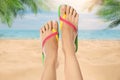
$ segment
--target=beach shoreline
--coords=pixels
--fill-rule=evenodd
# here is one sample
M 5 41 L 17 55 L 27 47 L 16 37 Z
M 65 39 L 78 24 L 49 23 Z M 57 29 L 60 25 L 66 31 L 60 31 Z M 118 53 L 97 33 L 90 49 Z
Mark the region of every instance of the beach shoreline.
M 36 80 L 40 80 L 40 77 L 42 73 L 43 68 L 44 68 L 41 57 L 41 53 L 42 51 L 40 46 L 40 40 L 38 39 L 1 39 L 0 42 L 0 80 L 31 80 L 35 79 Z M 79 48 L 77 54 L 76 54 L 80 65 L 84 80 L 106 80 L 104 79 L 111 80 L 118 80 L 120 75 L 120 40 L 79 40 Z M 64 80 L 64 58 L 62 50 L 61 40 L 60 39 L 59 46 L 59 51 L 58 58 L 59 66 L 57 70 L 57 74 L 58 80 Z

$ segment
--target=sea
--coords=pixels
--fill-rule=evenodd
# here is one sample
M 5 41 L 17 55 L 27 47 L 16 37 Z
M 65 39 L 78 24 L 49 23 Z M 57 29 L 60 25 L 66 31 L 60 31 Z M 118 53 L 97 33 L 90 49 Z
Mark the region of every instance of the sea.
M 120 40 L 120 30 L 79 30 L 78 32 L 78 36 L 79 40 Z M 39 30 L 13 30 L 7 29 L 9 30 L 0 30 L 0 39 L 39 39 L 40 38 L 40 34 Z
M 4 28 L 7 26 L 4 26 L 4 25 L 0 27 L 0 39 L 39 39 L 40 37 L 39 26 L 43 24 L 52 19 L 52 20 L 57 19 L 58 19 L 58 14 L 54 12 L 41 12 L 36 16 L 35 17 L 32 13 L 31 15 L 30 13 L 25 15 L 23 19 L 19 18 L 16 19 L 12 27 L 13 28 Z M 86 30 L 80 28 L 78 32 L 78 36 L 79 40 L 120 40 L 120 29 L 108 29 L 88 30 L 84 29 Z M 94 26 L 99 27 L 106 26 L 105 24 L 101 26 L 99 26 L 101 21 L 98 20 L 98 17 L 93 14 L 80 14 L 80 26 L 86 27 L 87 26 Z M 38 26 L 34 28 L 33 26 Z M 20 29 L 17 29 L 18 28 Z M 35 29 L 32 29 L 33 28 Z

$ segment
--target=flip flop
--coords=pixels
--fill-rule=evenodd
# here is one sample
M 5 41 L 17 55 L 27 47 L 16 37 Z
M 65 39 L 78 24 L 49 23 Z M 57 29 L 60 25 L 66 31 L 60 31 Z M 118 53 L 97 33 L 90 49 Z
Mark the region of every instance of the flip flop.
M 59 33 L 54 29 L 52 29 L 52 31 L 53 33 L 47 36 L 42 42 L 42 51 L 43 49 L 42 54 L 42 61 L 44 64 L 45 58 L 44 46 L 46 42 L 46 41 L 55 36 L 56 36 L 57 41 L 58 41 L 59 35 Z
M 65 13 L 61 18 L 60 14 L 60 10 L 61 6 L 59 6 L 58 10 L 58 14 L 60 21 L 60 26 L 59 24 L 60 28 L 61 31 L 63 23 L 64 22 L 70 26 L 70 27 L 74 29 L 75 33 L 76 32 L 78 31 L 76 27 L 70 22 L 66 20 L 65 21 L 66 15 Z M 78 49 L 78 36 L 77 34 L 74 44 L 75 42 L 76 50 L 75 49 L 76 53 Z

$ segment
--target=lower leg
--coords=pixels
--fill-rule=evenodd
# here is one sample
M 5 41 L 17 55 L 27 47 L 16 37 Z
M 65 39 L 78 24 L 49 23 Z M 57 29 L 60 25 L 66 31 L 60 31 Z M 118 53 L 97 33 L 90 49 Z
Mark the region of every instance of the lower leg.
M 44 71 L 43 72 L 42 79 L 40 80 L 56 80 L 56 59 L 46 58 L 45 63 Z M 56 54 L 56 53 L 55 52 L 55 54 Z
M 69 50 L 68 52 L 65 52 L 65 72 L 66 80 L 83 80 L 82 77 L 79 65 L 78 61 L 76 57 L 75 52 Z

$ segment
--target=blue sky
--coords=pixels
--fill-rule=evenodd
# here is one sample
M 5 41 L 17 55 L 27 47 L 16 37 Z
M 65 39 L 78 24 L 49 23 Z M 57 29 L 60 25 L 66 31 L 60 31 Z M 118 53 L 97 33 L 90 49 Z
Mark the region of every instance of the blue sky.
M 98 18 L 99 17 L 95 15 L 96 10 L 97 12 L 97 8 L 95 5 L 95 8 L 91 11 L 93 12 L 87 12 L 85 11 L 89 5 L 91 5 L 93 1 L 91 0 L 75 0 L 77 1 L 71 0 L 42 0 L 44 4 L 45 5 L 49 7 L 51 11 L 47 12 L 41 11 L 36 15 L 35 15 L 32 13 L 28 11 L 22 18 L 18 17 L 15 19 L 12 25 L 12 28 L 7 28 L 9 27 L 5 24 L 0 23 L 0 29 L 15 29 L 15 30 L 17 29 L 30 30 L 32 29 L 37 30 L 48 21 L 51 20 L 57 20 L 58 22 L 58 17 L 57 12 L 58 6 L 62 4 L 66 4 L 70 5 L 76 9 L 79 14 L 80 18 L 79 19 L 79 29 L 82 30 L 92 30 L 105 29 L 108 25 L 109 23 L 104 22 L 102 19 Z M 120 29 L 120 25 L 116 28 L 114 29 Z
M 7 28 L 9 27 L 5 24 L 0 23 L 0 29 L 28 29 L 26 30 L 33 29 L 39 29 L 41 25 L 42 26 L 44 23 L 45 25 L 45 22 L 51 19 L 55 20 L 55 18 L 57 15 L 55 13 L 51 12 L 40 12 L 37 14 L 36 15 L 30 12 L 29 13 L 27 12 L 24 16 L 23 15 L 21 19 L 21 17 L 17 17 L 14 21 L 11 28 Z
M 93 12 L 86 12 L 87 7 L 93 3 L 91 1 L 93 0 L 75 0 L 77 1 L 73 0 L 42 0 L 45 5 L 49 7 L 51 11 L 45 12 L 46 11 L 41 11 L 37 13 L 39 14 L 35 15 L 29 11 L 27 12 L 26 13 L 22 18 L 18 17 L 15 19 L 12 25 L 12 28 L 7 28 L 9 27 L 5 24 L 0 23 L 0 30 L 3 29 L 13 29 L 17 30 L 15 29 L 30 30 L 32 29 L 36 30 L 41 29 L 39 28 L 47 22 L 47 21 L 52 20 L 57 20 L 58 22 L 58 17 L 57 10 L 59 6 L 59 5 L 63 4 L 67 4 L 71 6 L 76 9 L 76 10 L 79 14 L 79 29 L 82 30 L 95 30 L 104 29 L 108 26 L 109 22 L 104 22 L 103 19 L 101 19 L 97 16 L 95 14 L 98 9 L 95 5 L 95 8 L 91 11 Z M 120 25 L 116 28 L 114 29 L 120 29 Z
M 51 20 L 57 20 L 58 22 L 58 16 L 57 12 L 40 12 L 37 14 L 36 15 L 30 12 L 28 13 L 27 13 L 21 18 L 22 17 L 17 17 L 14 21 L 12 27 L 13 28 L 7 28 L 9 27 L 5 24 L 0 23 L 0 29 L 15 29 L 30 30 L 37 30 L 48 21 Z M 107 23 L 105 22 L 93 13 L 79 13 L 80 16 L 79 21 L 79 29 L 82 30 L 94 30 L 103 29 L 107 27 L 109 23 Z M 120 29 L 120 26 L 116 28 L 116 29 Z
M 3 29 L 13 29 L 17 30 L 15 29 L 30 30 L 37 30 L 48 21 L 51 20 L 57 20 L 58 22 L 58 17 L 57 10 L 59 6 L 59 5 L 66 4 L 70 5 L 71 6 L 76 9 L 76 10 L 79 14 L 80 18 L 79 19 L 79 29 L 82 30 L 94 30 L 105 29 L 108 25 L 109 23 L 110 22 L 106 23 L 108 22 L 105 22 L 97 16 L 95 14 L 98 9 L 98 8 L 96 5 L 94 8 L 92 11 L 93 12 L 86 12 L 86 9 L 92 4 L 94 3 L 91 3 L 95 1 L 89 0 L 75 0 L 77 1 L 73 0 L 42 0 L 44 5 L 48 6 L 49 7 L 51 11 L 45 12 L 46 11 L 41 11 L 37 13 L 39 14 L 35 15 L 29 11 L 27 12 L 26 13 L 22 18 L 18 17 L 15 19 L 12 25 L 12 28 L 7 28 L 9 27 L 5 24 L 0 23 L 0 30 Z M 114 29 L 120 29 L 120 25 L 116 28 Z

